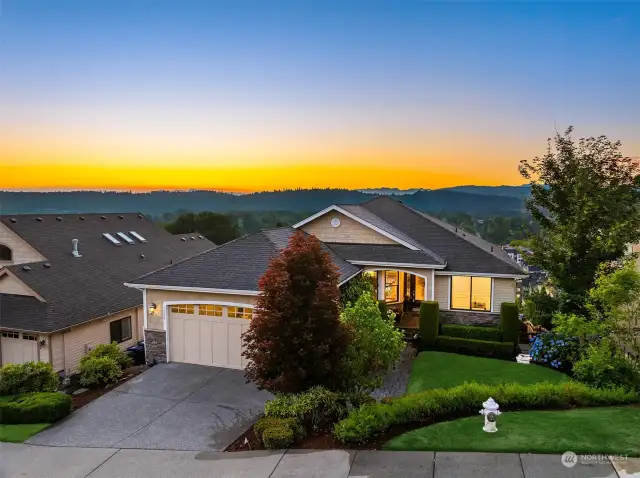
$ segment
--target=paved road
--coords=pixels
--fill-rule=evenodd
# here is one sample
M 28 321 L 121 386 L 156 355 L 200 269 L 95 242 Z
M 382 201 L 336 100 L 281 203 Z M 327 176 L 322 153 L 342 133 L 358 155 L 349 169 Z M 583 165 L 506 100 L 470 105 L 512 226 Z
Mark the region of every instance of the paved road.
M 65 420 L 29 439 L 27 443 L 40 445 L 108 448 L 134 448 L 168 450 L 222 450 L 246 430 L 263 413 L 265 401 L 272 397 L 268 392 L 258 391 L 253 384 L 245 384 L 244 371 L 184 364 L 170 363 L 155 366 L 73 413 Z
M 291 450 L 284 452 L 259 451 L 234 453 L 128 449 L 55 447 L 0 443 L 0 478 L 122 478 L 173 478 L 178 477 L 201 478 L 283 478 L 418 478 L 599 478 L 640 477 L 640 459 L 631 459 L 624 462 L 614 462 L 617 469 L 609 462 L 587 465 L 579 463 L 571 468 L 563 467 L 559 455 L 549 455 L 470 453 L 355 451 L 327 450 L 323 451 Z

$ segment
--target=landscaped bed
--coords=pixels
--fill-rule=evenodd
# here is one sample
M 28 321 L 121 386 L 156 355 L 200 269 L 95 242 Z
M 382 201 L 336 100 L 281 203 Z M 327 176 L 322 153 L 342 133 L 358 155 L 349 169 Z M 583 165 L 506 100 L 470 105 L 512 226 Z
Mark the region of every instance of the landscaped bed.
M 50 425 L 47 423 L 37 423 L 35 424 L 14 424 L 10 425 L 0 424 L 0 442 L 4 442 L 21 443 Z
M 567 382 L 570 378 L 562 373 L 543 366 L 531 364 L 521 364 L 509 361 L 432 351 L 423 352 L 413 361 L 407 394 L 412 394 L 431 389 L 455 387 L 466 382 L 474 382 L 482 384 L 493 385 L 515 383 L 526 385 L 544 382 L 556 383 Z
M 499 432 L 495 433 L 487 433 L 482 430 L 483 420 L 481 415 L 440 423 L 410 431 L 390 440 L 382 447 L 386 450 L 416 451 L 420 450 L 439 451 L 498 452 L 525 453 L 552 453 L 561 454 L 568 450 L 581 454 L 591 454 L 595 453 L 640 456 L 640 441 L 637 434 L 640 429 L 640 407 L 627 407 L 586 408 L 563 411 L 534 411 L 506 412 L 499 417 L 497 423 Z

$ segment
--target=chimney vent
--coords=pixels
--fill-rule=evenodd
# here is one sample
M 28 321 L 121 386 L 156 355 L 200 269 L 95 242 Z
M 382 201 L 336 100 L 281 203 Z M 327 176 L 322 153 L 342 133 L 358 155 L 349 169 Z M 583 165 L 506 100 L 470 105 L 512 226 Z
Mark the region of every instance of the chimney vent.
M 78 246 L 79 240 L 77 239 L 72 239 L 72 243 L 73 247 L 72 251 L 72 255 L 76 258 L 82 257 L 80 253 L 79 254 Z

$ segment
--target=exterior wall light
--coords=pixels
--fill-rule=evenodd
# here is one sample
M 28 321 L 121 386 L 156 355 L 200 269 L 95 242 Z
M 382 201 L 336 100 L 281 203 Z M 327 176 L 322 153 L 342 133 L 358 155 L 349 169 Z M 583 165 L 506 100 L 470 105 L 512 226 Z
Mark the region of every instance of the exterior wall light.
M 157 306 L 155 303 L 151 303 L 148 307 L 148 311 L 150 315 L 154 315 L 155 312 L 157 308 Z

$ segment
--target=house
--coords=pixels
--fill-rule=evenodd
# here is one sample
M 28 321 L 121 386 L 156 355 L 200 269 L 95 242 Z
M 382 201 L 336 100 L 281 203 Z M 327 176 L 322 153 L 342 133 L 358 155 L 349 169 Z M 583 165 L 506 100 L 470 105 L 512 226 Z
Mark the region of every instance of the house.
M 247 330 L 259 292 L 258 282 L 273 257 L 286 246 L 291 235 L 298 229 L 317 237 L 340 270 L 340 283 L 344 284 L 359 274 L 369 277 L 374 284 L 378 298 L 387 302 L 398 311 L 412 313 L 423 300 L 435 300 L 439 302 L 443 322 L 450 323 L 491 325 L 497 322 L 501 303 L 516 301 L 516 280 L 526 277 L 525 272 L 498 247 L 386 196 L 381 196 L 360 205 L 333 205 L 288 228 L 271 229 L 249 235 L 133 280 L 125 285 L 141 290 L 144 298 L 144 327 L 148 360 L 182 362 L 244 369 L 241 334 Z
M 214 244 L 199 235 L 173 236 L 141 214 L 67 214 L 63 215 L 10 215 L 0 217 L 0 364 L 40 361 L 52 363 L 54 370 L 66 374 L 76 373 L 81 357 L 96 344 L 117 341 L 123 348 L 132 345 L 143 337 L 143 299 L 140 293 L 123 285 L 124 281 L 213 248 Z

